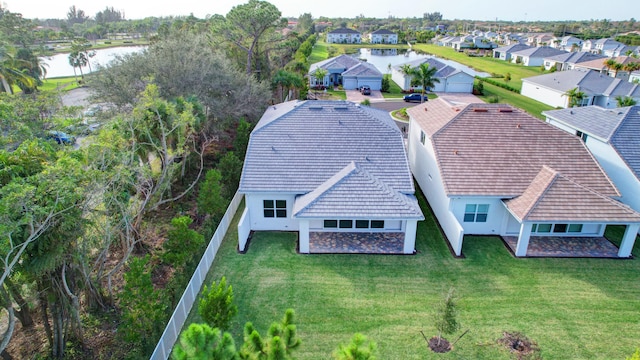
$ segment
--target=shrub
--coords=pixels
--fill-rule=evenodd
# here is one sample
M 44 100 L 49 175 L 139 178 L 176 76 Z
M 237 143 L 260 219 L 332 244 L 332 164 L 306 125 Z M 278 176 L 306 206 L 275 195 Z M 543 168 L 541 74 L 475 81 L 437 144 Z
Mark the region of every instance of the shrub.
M 232 285 L 226 286 L 226 279 L 224 275 L 216 287 L 215 281 L 209 290 L 205 284 L 202 297 L 199 303 L 198 311 L 203 320 L 212 327 L 224 330 L 228 328 L 231 320 L 237 313 L 237 307 L 233 302 L 233 294 Z
M 371 104 L 370 100 L 369 99 L 365 99 L 359 104 L 366 106 L 370 106 Z
M 499 101 L 499 97 L 497 96 L 492 96 L 487 99 L 488 104 L 489 103 L 498 103 Z

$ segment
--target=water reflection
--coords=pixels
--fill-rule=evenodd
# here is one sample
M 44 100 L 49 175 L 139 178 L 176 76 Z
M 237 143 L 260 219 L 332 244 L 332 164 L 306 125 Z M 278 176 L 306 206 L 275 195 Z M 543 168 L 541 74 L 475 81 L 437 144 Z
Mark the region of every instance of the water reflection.
M 90 61 L 91 62 L 91 66 L 82 67 L 82 73 L 86 74 L 92 71 L 96 71 L 99 65 L 101 66 L 105 66 L 118 55 L 123 55 L 141 51 L 147 47 L 144 46 L 124 46 L 120 47 L 93 50 L 97 53 Z M 42 61 L 47 64 L 46 68 L 47 72 L 47 78 L 74 76 L 74 69 L 69 63 L 69 54 L 65 53 L 63 54 L 57 54 L 50 57 L 41 58 Z M 80 76 L 80 69 L 75 68 L 75 72 Z

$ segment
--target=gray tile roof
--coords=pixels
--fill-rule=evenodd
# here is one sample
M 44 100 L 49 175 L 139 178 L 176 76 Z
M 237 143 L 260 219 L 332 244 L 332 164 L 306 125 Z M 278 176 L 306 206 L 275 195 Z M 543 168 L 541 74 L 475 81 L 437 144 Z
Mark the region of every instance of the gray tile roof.
M 533 84 L 562 92 L 566 92 L 577 87 L 582 91 L 590 95 L 602 95 L 612 83 L 619 79 L 615 79 L 595 71 L 582 69 L 572 69 L 574 70 L 562 71 L 522 79 L 523 82 L 529 82 Z
M 551 168 L 544 165 L 538 174 L 521 196 L 504 201 L 509 210 L 521 221 L 552 222 L 558 221 L 607 222 L 623 221 L 640 222 L 640 215 L 629 207 L 617 201 L 586 188 Z
M 424 63 L 428 63 L 430 67 L 435 67 L 437 71 L 434 76 L 437 78 L 446 78 L 455 74 L 462 72 L 462 71 L 454 67 L 441 62 L 434 58 L 428 58 L 424 59 L 419 59 L 396 65 L 393 68 L 399 71 L 401 66 L 408 64 L 413 68 L 417 68 L 419 66 Z
M 380 29 L 373 32 L 371 33 L 374 34 L 388 35 L 392 35 L 396 34 L 396 33 L 387 29 Z
M 328 32 L 330 33 L 334 33 L 341 34 L 339 33 L 348 34 L 361 34 L 357 31 L 352 29 L 346 28 L 339 28 Z
M 618 153 L 638 179 L 640 180 L 640 135 L 640 106 L 635 106 L 612 109 L 606 109 L 596 106 L 589 106 L 576 108 L 546 111 L 542 113 L 545 116 L 591 136 L 598 138 L 602 141 L 609 143 Z
M 517 43 L 518 44 L 513 44 L 501 47 L 494 49 L 494 51 L 499 52 L 509 52 L 514 53 L 512 52 L 533 48 L 530 46 L 525 44 Z
M 575 64 L 590 61 L 601 59 L 605 59 L 606 57 L 602 55 L 599 55 L 587 52 L 571 52 L 569 53 L 559 54 L 554 56 L 546 57 L 545 60 L 548 60 L 558 62 Z
M 392 189 L 358 164 L 351 162 L 344 168 L 311 192 L 296 199 L 293 211 L 294 216 L 298 218 L 313 218 L 342 217 L 358 219 L 412 219 L 423 220 L 424 217 L 414 196 L 400 193 Z
M 436 99 L 407 110 L 412 119 L 419 113 L 432 117 L 430 122 L 438 125 L 432 126 L 421 121 L 415 121 L 431 140 L 446 191 L 449 196 L 463 195 L 496 196 L 506 198 L 519 196 L 527 189 L 542 167 L 546 165 L 583 186 L 598 192 L 605 196 L 619 196 L 618 192 L 579 138 L 530 116 L 523 111 L 503 104 L 447 104 L 444 100 Z M 563 201 L 572 201 L 569 197 Z M 442 110 L 448 106 L 450 110 Z
M 283 192 L 305 194 L 314 190 L 352 162 L 356 162 L 358 166 L 396 191 L 407 194 L 414 194 L 412 177 L 409 169 L 401 132 L 387 112 L 344 101 L 294 101 L 269 107 L 255 128 L 251 135 L 239 188 L 239 192 Z
M 513 55 L 532 57 L 543 58 L 561 54 L 567 52 L 562 50 L 557 49 L 546 46 L 542 46 L 540 47 L 534 47 L 527 49 L 520 50 L 512 52 Z
M 349 55 L 343 54 L 336 57 L 331 58 L 315 63 L 311 65 L 309 70 L 309 74 L 313 74 L 318 67 L 329 70 L 330 69 L 342 69 L 345 71 L 350 68 L 361 63 L 361 61 Z
M 367 62 L 361 62 L 353 66 L 346 71 L 341 74 L 344 76 L 357 76 L 378 77 L 382 77 L 383 74 L 377 69 L 374 65 Z

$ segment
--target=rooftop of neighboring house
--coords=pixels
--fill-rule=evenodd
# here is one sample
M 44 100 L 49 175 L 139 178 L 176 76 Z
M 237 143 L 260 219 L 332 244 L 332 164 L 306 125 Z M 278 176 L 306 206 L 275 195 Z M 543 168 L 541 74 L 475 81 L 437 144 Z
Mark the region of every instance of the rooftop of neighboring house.
M 336 57 L 330 58 L 310 65 L 309 74 L 313 74 L 317 68 L 330 69 L 342 69 L 342 71 L 346 71 L 348 69 L 361 63 L 361 61 L 349 55 L 343 54 Z
M 553 110 L 542 112 L 546 117 L 554 120 L 596 138 L 613 146 L 638 179 L 640 179 L 640 138 L 638 135 L 640 132 L 640 106 L 634 106 L 612 109 L 607 109 L 596 106 L 588 106 L 568 109 Z
M 395 35 L 396 33 L 387 29 L 380 29 L 370 33 L 373 35 Z
M 339 28 L 329 32 L 329 34 L 360 34 L 359 32 L 353 29 L 345 28 Z
M 375 65 L 367 62 L 361 62 L 353 66 L 344 72 L 343 71 L 342 76 L 351 76 L 372 77 L 382 77 L 382 73 L 377 69 Z
M 499 52 L 513 52 L 533 48 L 530 46 L 525 44 L 519 43 L 515 43 L 517 44 L 513 44 L 501 47 L 494 49 L 494 51 Z
M 593 70 L 578 68 L 572 70 L 556 72 L 522 79 L 523 82 L 527 82 L 558 91 L 562 92 L 566 92 L 577 87 L 581 91 L 591 96 L 597 96 L 601 95 L 612 96 L 631 96 L 633 97 L 640 96 L 640 86 L 621 79 L 611 77 Z
M 526 49 L 515 51 L 514 50 L 513 55 L 532 57 L 543 58 L 547 57 L 561 54 L 566 53 L 566 51 L 557 49 L 547 46 L 542 46 L 538 47 L 533 47 Z
M 603 55 L 594 54 L 592 53 L 579 51 L 581 52 L 574 52 L 564 53 L 552 56 L 545 58 L 546 60 L 564 63 L 569 63 L 573 64 L 589 62 L 590 61 L 599 60 L 601 61 L 607 58 Z
M 606 64 L 609 58 L 604 57 L 602 58 L 596 59 L 585 62 L 581 62 L 579 66 L 587 69 L 591 69 L 600 71 L 609 68 Z M 635 58 L 628 56 L 620 56 L 611 58 L 614 62 L 619 63 L 623 65 L 633 62 L 640 63 L 640 59 Z
M 413 195 L 414 187 L 404 147 L 402 134 L 388 112 L 345 101 L 291 101 L 272 106 L 267 109 L 251 134 L 239 188 L 240 192 L 284 192 L 305 194 L 316 189 L 341 171 L 352 172 L 357 168 L 358 176 L 371 177 L 400 193 Z M 345 170 L 353 161 L 355 169 Z
M 435 77 L 440 78 L 445 78 L 463 71 L 439 61 L 434 58 L 429 58 L 425 59 L 419 59 L 408 62 L 394 66 L 393 69 L 399 71 L 403 65 L 409 65 L 413 68 L 417 68 L 419 66 L 424 63 L 428 63 L 430 67 L 435 67 L 436 69 Z
M 448 196 L 486 196 L 502 198 L 512 213 L 521 220 L 535 221 L 554 220 L 594 221 L 625 220 L 640 221 L 640 215 L 612 198 L 619 196 L 618 191 L 579 138 L 530 116 L 523 111 L 504 104 L 466 104 L 439 98 L 406 110 L 411 118 L 429 138 L 433 147 L 445 190 Z

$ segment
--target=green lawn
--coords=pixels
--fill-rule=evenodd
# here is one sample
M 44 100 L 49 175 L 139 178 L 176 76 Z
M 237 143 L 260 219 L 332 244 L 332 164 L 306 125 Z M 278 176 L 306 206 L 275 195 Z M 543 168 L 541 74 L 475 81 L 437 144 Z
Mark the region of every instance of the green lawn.
M 355 332 L 361 332 L 379 345 L 379 359 L 514 359 L 512 355 L 494 342 L 506 331 L 520 331 L 538 343 L 544 359 L 622 359 L 631 355 L 639 343 L 640 321 L 640 260 L 570 259 L 514 259 L 497 237 L 465 237 L 464 260 L 452 257 L 421 195 L 418 197 L 428 219 L 418 225 L 417 254 L 412 256 L 352 255 L 301 255 L 296 253 L 297 234 L 285 232 L 256 232 L 246 254 L 237 254 L 236 223 L 243 209 L 238 212 L 208 276 L 208 284 L 224 275 L 233 288 L 239 311 L 230 329 L 237 343 L 241 341 L 243 324 L 251 320 L 261 333 L 265 333 L 270 323 L 281 318 L 288 307 L 296 310 L 299 335 L 304 342 L 295 354 L 298 359 L 327 359 L 338 344 L 347 342 Z M 469 333 L 458 342 L 452 352 L 440 355 L 430 352 L 420 333 L 421 329 L 429 337 L 436 334 L 432 319 L 433 307 L 451 285 L 459 295 L 459 320 Z M 200 321 L 194 310 L 189 319 Z
M 542 120 L 546 119 L 540 112 L 554 109 L 553 107 L 513 92 L 485 82 L 483 83 L 484 91 L 484 96 L 479 96 L 483 101 L 488 102 L 489 98 L 493 97 L 497 97 L 500 103 L 506 103 L 518 108 L 525 110 L 529 114 Z
M 317 41 L 313 48 L 312 52 L 308 59 L 309 64 L 313 64 L 320 61 L 325 60 L 328 58 L 328 52 L 327 45 L 326 43 L 321 41 Z

